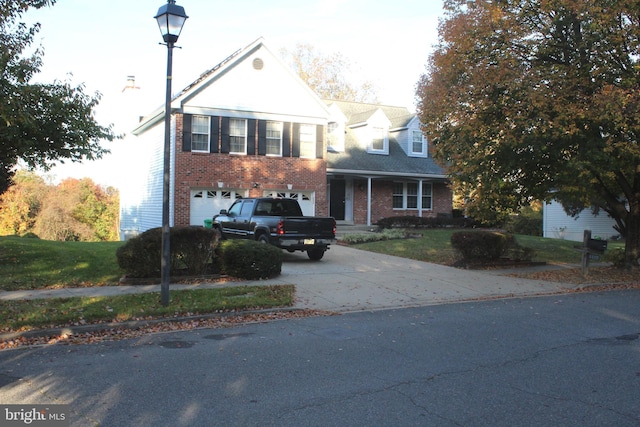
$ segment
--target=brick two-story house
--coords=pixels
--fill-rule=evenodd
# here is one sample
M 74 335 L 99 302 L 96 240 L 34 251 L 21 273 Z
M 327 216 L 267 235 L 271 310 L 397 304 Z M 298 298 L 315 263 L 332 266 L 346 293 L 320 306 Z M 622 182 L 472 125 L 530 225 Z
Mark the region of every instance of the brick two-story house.
M 432 161 L 416 120 L 406 109 L 322 100 L 267 47 L 262 39 L 258 39 L 203 74 L 194 82 L 172 98 L 170 197 L 170 225 L 201 225 L 221 209 L 228 208 L 235 198 L 261 196 L 293 197 L 299 200 L 305 215 L 335 215 L 338 220 L 364 224 L 395 214 L 429 215 L 451 211 L 451 195 L 445 184 L 446 176 Z M 121 189 L 121 239 L 161 225 L 163 169 L 164 106 L 141 120 L 133 132 L 138 158 L 129 185 Z

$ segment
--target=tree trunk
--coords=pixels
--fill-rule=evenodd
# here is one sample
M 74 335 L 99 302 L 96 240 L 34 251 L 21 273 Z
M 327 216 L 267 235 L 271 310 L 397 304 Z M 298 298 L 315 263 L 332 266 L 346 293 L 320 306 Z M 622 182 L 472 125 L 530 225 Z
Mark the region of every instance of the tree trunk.
M 626 268 L 636 268 L 639 266 L 640 250 L 640 214 L 629 213 L 627 216 L 626 227 L 626 235 L 624 263 Z

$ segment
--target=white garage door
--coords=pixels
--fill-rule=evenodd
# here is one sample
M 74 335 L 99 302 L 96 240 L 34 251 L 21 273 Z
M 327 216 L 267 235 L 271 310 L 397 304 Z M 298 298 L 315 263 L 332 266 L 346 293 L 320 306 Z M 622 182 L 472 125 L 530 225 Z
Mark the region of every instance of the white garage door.
M 268 197 L 292 198 L 297 200 L 305 216 L 315 216 L 315 203 L 314 192 L 302 192 L 280 191 L 265 191 L 263 196 Z
M 212 189 L 191 189 L 190 219 L 190 225 L 204 225 L 204 219 L 210 219 L 222 209 L 229 209 L 234 200 L 242 197 L 243 191 Z

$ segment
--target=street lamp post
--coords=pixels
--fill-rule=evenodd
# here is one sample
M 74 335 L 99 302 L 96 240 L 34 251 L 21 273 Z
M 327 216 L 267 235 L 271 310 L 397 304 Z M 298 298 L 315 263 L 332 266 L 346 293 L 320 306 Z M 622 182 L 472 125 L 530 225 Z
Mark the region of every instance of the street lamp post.
M 175 4 L 175 0 L 168 0 L 166 4 L 160 7 L 155 17 L 164 41 L 168 49 L 165 108 L 165 128 L 164 151 L 163 180 L 162 236 L 161 273 L 161 302 L 163 306 L 168 306 L 170 299 L 169 292 L 170 270 L 170 169 L 171 147 L 170 135 L 171 117 L 171 95 L 173 48 L 178 39 L 184 23 L 188 17 L 185 13 L 184 8 Z

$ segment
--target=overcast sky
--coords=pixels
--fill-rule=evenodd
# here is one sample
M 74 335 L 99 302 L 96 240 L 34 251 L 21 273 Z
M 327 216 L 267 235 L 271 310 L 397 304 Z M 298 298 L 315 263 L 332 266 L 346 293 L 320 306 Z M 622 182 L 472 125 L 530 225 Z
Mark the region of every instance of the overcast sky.
M 375 82 L 381 102 L 390 105 L 404 106 L 414 111 L 414 87 L 423 71 L 429 54 L 437 40 L 437 23 L 442 14 L 442 0 L 245 0 L 223 1 L 201 0 L 178 0 L 177 4 L 184 7 L 188 17 L 178 43 L 181 49 L 174 49 L 173 88 L 174 94 L 238 49 L 245 47 L 261 36 L 275 54 L 282 48 L 292 49 L 297 43 L 309 43 L 324 54 L 340 53 L 352 62 L 352 70 L 360 74 L 362 79 Z M 165 95 L 166 47 L 160 45 L 161 36 L 154 17 L 163 2 L 159 0 L 58 0 L 53 7 L 30 11 L 23 17 L 26 22 L 38 22 L 43 26 L 35 41 L 44 47 L 44 65 L 36 80 L 47 82 L 66 79 L 72 73 L 72 82 L 85 84 L 87 93 L 98 91 L 104 96 L 97 111 L 100 124 L 114 123 L 120 133 L 128 130 L 122 117 L 121 94 L 129 75 L 135 76 L 142 98 L 140 109 L 133 117 L 145 115 L 163 104 Z M 54 169 L 55 178 L 88 176 L 101 184 L 118 186 L 117 175 L 110 172 L 115 167 L 122 152 L 121 142 L 107 145 L 115 153 L 104 160 L 88 165 Z

